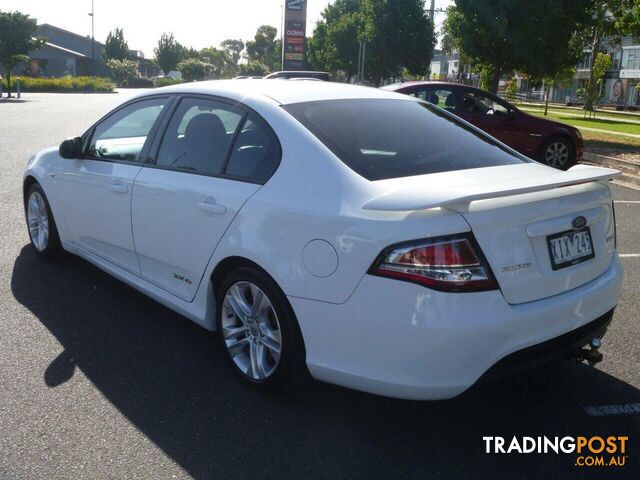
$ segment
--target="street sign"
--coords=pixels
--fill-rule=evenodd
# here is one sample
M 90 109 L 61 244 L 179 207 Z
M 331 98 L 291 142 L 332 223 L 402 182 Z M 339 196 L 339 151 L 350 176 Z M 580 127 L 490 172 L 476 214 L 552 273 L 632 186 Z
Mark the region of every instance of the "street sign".
M 305 47 L 307 0 L 286 0 L 286 5 L 284 22 L 283 49 L 283 70 L 305 70 Z

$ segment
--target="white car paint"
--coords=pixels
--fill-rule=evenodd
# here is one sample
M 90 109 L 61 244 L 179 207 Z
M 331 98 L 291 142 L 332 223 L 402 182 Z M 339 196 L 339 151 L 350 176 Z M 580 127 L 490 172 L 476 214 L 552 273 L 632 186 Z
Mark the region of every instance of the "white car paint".
M 468 389 L 493 364 L 507 354 L 573 330 L 612 309 L 618 301 L 622 272 L 614 246 L 611 195 L 606 181 L 618 173 L 607 169 L 576 167 L 567 173 L 535 163 L 456 171 L 371 182 L 349 168 L 281 106 L 298 102 L 361 98 L 416 102 L 414 98 L 377 89 L 321 82 L 279 82 L 248 80 L 205 82 L 172 86 L 146 93 L 212 95 L 237 101 L 259 114 L 271 127 L 283 146 L 280 167 L 264 185 L 114 162 L 62 159 L 54 148 L 39 152 L 28 165 L 24 176 L 38 180 L 49 199 L 64 249 L 82 257 L 168 307 L 211 330 L 215 328 L 215 304 L 211 278 L 216 266 L 229 257 L 243 257 L 261 266 L 288 296 L 304 337 L 309 370 L 315 378 L 379 394 L 414 399 L 448 398 Z M 408 282 L 366 274 L 382 250 L 396 243 L 472 231 L 498 279 L 500 290 L 469 293 L 442 292 Z M 544 235 L 568 229 L 575 215 L 588 216 L 597 256 L 595 260 L 552 272 L 544 251 Z M 509 271 L 510 266 L 528 263 L 530 268 Z

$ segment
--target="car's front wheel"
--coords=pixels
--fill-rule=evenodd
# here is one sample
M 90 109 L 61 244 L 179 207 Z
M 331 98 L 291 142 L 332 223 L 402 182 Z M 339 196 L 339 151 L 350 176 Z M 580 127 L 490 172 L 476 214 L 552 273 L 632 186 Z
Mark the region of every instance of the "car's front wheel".
M 303 340 L 294 313 L 285 296 L 272 279 L 259 269 L 251 267 L 241 267 L 229 274 L 216 293 L 217 299 L 217 326 L 221 342 L 235 370 L 250 387 L 263 391 L 276 391 L 285 387 L 299 385 L 307 376 Z
M 25 197 L 25 208 L 28 231 L 32 246 L 37 253 L 44 257 L 50 257 L 59 253 L 62 249 L 56 226 L 47 197 L 38 183 L 34 183 L 29 188 Z
M 569 139 L 562 137 L 552 137 L 543 144 L 541 150 L 541 161 L 546 164 L 557 169 L 566 170 L 575 164 L 575 148 Z

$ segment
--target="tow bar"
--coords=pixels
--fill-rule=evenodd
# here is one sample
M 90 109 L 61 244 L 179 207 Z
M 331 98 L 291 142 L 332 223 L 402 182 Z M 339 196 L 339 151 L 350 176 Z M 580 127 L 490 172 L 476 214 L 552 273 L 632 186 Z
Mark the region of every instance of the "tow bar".
M 589 343 L 590 348 L 581 348 L 576 351 L 573 356 L 578 362 L 585 361 L 591 366 L 593 366 L 603 360 L 603 354 L 598 351 L 601 345 L 601 341 L 598 337 L 591 339 L 590 344 Z

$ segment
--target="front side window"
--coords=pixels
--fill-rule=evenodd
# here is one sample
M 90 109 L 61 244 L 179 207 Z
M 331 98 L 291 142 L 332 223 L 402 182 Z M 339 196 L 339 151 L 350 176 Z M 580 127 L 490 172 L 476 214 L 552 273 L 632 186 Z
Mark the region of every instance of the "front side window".
M 341 160 L 360 175 L 370 180 L 376 180 L 476 168 L 523 163 L 527 161 L 482 132 L 461 122 L 456 118 L 426 103 L 409 100 L 385 99 L 351 99 L 308 102 L 286 105 L 285 109 L 319 139 Z
M 225 103 L 214 100 L 195 98 L 183 98 L 174 112 L 165 132 L 156 160 L 158 166 L 195 173 L 214 175 L 222 174 L 227 153 L 237 128 L 243 118 L 244 112 Z
M 505 105 L 479 93 L 467 91 L 461 94 L 462 101 L 458 111 L 464 113 L 481 114 L 508 113 L 508 109 Z
M 96 126 L 85 150 L 85 155 L 90 157 L 109 160 L 132 161 L 140 161 L 140 155 L 148 135 L 167 101 L 167 98 L 154 98 L 146 100 L 137 101 L 118 110 Z

